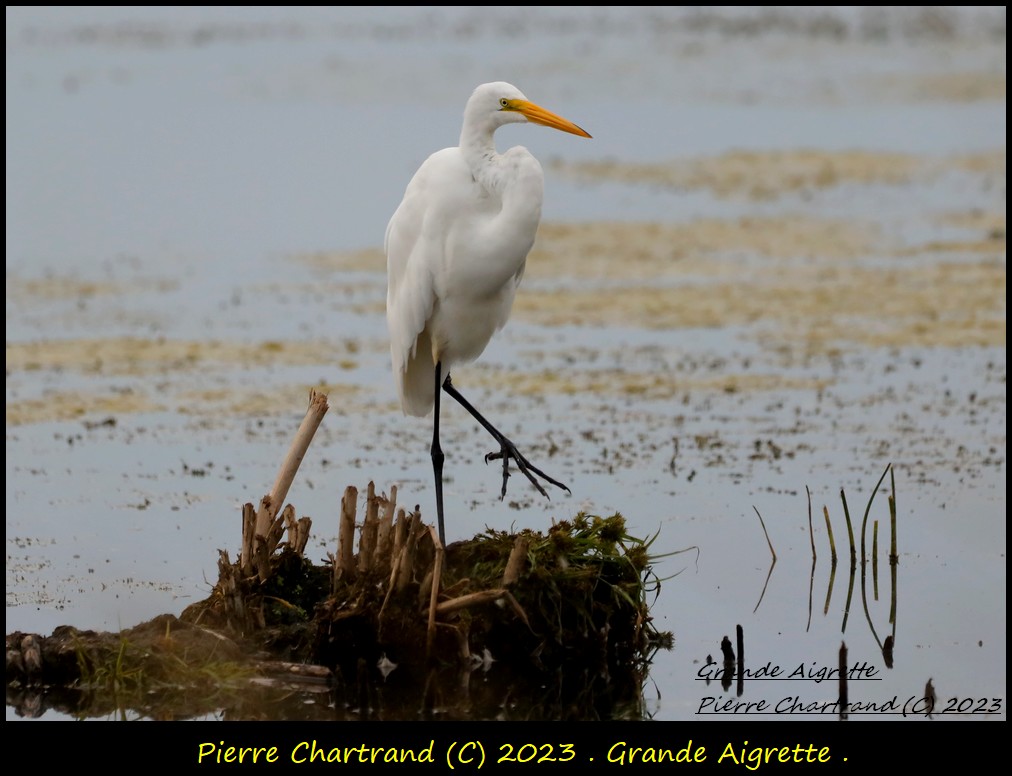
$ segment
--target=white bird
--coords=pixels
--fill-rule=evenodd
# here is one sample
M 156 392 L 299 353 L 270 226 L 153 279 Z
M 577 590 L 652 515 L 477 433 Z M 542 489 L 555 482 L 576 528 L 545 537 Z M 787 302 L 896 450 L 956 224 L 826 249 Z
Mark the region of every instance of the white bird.
M 476 87 L 465 108 L 459 145 L 433 153 L 415 173 L 387 227 L 385 238 L 388 274 L 387 313 L 393 372 L 404 413 L 418 417 L 434 411 L 431 453 L 435 479 L 437 516 L 440 538 L 445 545 L 442 486 L 443 454 L 439 444 L 439 407 L 440 387 L 458 402 L 494 437 L 500 449 L 487 455 L 485 460 L 503 459 L 502 499 L 505 495 L 510 458 L 543 495 L 548 495 L 534 475 L 568 492 L 568 488 L 531 465 L 512 442 L 486 420 L 452 385 L 449 371 L 454 364 L 477 359 L 493 336 L 507 321 L 541 217 L 544 175 L 539 161 L 525 148 L 518 145 L 499 155 L 492 136 L 501 125 L 527 121 L 585 137 L 592 136 L 573 123 L 529 101 L 515 86 L 501 81 Z

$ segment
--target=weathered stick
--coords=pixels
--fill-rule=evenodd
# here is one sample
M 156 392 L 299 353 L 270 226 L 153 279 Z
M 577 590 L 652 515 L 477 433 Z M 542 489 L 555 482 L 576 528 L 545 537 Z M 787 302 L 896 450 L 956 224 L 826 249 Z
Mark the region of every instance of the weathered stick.
M 259 536 L 266 536 L 272 521 L 286 498 L 288 491 L 313 437 L 329 407 L 326 394 L 311 390 L 309 407 L 300 427 L 280 468 L 273 486 L 265 498 L 268 509 L 259 514 L 255 533 Z

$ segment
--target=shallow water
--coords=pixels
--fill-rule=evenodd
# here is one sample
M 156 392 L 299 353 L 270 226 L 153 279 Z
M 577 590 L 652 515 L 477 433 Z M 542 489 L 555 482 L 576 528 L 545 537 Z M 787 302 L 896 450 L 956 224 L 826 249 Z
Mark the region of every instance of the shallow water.
M 675 634 L 675 649 L 657 654 L 645 692 L 645 713 L 661 720 L 697 718 L 705 697 L 732 697 L 696 675 L 741 623 L 749 666 L 833 667 L 842 641 L 853 664 L 874 664 L 877 679 L 851 688 L 852 701 L 919 697 L 930 677 L 941 699 L 1001 699 L 991 718 L 1005 719 L 1005 9 L 726 11 L 631 9 L 594 10 L 314 10 L 7 9 L 7 565 L 7 629 L 48 633 L 58 624 L 115 630 L 202 599 L 216 576 L 217 550 L 238 548 L 240 506 L 268 490 L 314 385 L 330 393 L 330 410 L 288 497 L 300 513 L 313 516 L 317 560 L 334 550 L 339 499 L 346 485 L 398 486 L 403 502 L 433 514 L 428 421 L 402 417 L 390 379 L 384 319 L 383 231 L 410 175 L 429 152 L 456 141 L 463 102 L 477 82 L 504 78 L 592 132 L 591 141 L 526 126 L 501 131 L 499 147 L 522 142 L 544 161 L 547 179 L 543 226 L 511 321 L 475 365 L 455 369 L 454 383 L 572 493 L 545 501 L 516 476 L 500 503 L 498 470 L 480 463 L 489 441 L 454 407 L 443 413 L 449 541 L 493 527 L 542 526 L 580 511 L 625 514 L 634 535 L 658 534 L 657 553 L 699 548 L 658 561 L 657 625 Z M 895 472 L 899 557 L 895 629 L 889 622 L 889 569 L 880 548 L 879 600 L 870 602 L 870 629 L 857 596 L 843 629 L 847 571 L 841 488 L 858 523 L 876 481 L 890 462 Z M 810 681 L 748 683 L 741 699 L 832 701 L 836 687 Z M 829 564 L 823 506 L 828 507 L 841 560 L 828 603 Z M 872 506 L 881 548 L 887 547 L 889 514 L 883 491 Z M 895 667 L 885 668 L 878 642 L 895 631 Z M 806 489 L 810 490 L 817 560 L 813 577 Z

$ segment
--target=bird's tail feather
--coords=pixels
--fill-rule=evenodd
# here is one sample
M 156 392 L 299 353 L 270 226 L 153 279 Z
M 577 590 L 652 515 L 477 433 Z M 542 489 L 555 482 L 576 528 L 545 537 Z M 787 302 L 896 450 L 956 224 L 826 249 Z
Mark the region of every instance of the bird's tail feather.
M 435 367 L 431 354 L 431 344 L 427 333 L 423 331 L 416 342 L 414 350 L 407 359 L 406 363 L 398 363 L 396 356 L 393 365 L 394 372 L 397 377 L 397 385 L 402 408 L 406 414 L 421 417 L 432 411 L 434 403 L 435 379 L 434 371 Z

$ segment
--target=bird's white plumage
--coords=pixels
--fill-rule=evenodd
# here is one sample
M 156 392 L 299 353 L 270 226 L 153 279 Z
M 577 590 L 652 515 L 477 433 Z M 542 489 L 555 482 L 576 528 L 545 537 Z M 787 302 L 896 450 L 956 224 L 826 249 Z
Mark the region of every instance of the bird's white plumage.
M 388 224 L 385 240 L 388 268 L 387 314 L 393 371 L 404 412 L 422 417 L 433 408 L 435 363 L 441 362 L 444 376 L 453 364 L 473 360 L 481 354 L 494 333 L 506 323 L 540 220 L 543 195 L 543 172 L 539 161 L 520 145 L 498 155 L 492 138 L 496 129 L 506 123 L 531 121 L 589 137 L 581 128 L 529 102 L 517 88 L 501 81 L 477 87 L 466 104 L 459 145 L 433 153 L 421 166 L 408 185 L 402 201 Z

